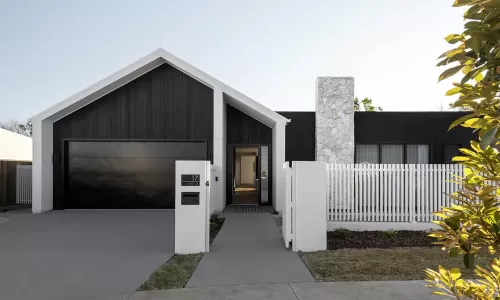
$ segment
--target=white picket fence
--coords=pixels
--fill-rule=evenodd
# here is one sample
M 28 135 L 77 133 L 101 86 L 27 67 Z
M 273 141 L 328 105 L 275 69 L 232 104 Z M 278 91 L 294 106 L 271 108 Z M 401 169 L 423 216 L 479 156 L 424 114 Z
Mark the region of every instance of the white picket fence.
M 16 176 L 16 204 L 32 204 L 32 165 L 17 165 Z
M 463 168 L 459 165 L 451 164 L 327 164 L 327 221 L 354 222 L 428 222 L 438 218 L 431 213 L 439 210 L 444 206 L 449 206 L 452 200 L 447 195 L 459 189 L 455 175 L 463 176 Z

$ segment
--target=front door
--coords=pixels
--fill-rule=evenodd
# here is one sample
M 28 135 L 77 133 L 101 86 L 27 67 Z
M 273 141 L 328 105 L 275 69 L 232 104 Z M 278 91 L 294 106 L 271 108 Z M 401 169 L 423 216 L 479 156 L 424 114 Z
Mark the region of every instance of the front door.
M 227 153 L 227 204 L 250 205 L 271 205 L 270 196 L 271 186 L 270 173 L 270 145 L 229 145 Z

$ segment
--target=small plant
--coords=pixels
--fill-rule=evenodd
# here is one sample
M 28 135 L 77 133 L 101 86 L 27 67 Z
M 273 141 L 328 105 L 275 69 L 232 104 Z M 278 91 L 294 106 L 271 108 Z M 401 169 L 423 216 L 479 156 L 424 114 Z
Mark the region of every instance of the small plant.
M 338 228 L 333 231 L 336 236 L 341 238 L 345 238 L 349 237 L 352 233 L 351 231 L 345 228 Z
M 398 231 L 393 229 L 391 229 L 389 230 L 381 232 L 386 236 L 392 239 L 396 238 L 398 234 Z

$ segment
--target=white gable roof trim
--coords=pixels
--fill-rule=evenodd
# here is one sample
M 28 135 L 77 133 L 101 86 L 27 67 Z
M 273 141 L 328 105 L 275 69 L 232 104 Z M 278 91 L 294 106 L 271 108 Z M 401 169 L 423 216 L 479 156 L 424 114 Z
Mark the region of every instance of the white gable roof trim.
M 30 120 L 37 121 L 48 120 L 46 121 L 54 122 L 97 100 L 109 93 L 165 63 L 167 63 L 204 84 L 214 89 L 217 88 L 227 95 L 232 103 L 228 103 L 236 106 L 247 114 L 256 119 L 271 127 L 276 123 L 291 121 L 234 89 L 161 48 L 155 51 L 83 90 L 75 94 L 30 118 Z

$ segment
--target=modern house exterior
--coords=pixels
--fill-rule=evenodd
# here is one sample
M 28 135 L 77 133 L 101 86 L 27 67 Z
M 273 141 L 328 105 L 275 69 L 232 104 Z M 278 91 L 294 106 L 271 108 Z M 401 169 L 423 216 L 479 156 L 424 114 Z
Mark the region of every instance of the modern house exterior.
M 212 162 L 210 211 L 217 212 L 232 204 L 268 205 L 281 212 L 284 204 L 285 190 L 284 162 L 295 160 L 321 160 L 342 163 L 366 162 L 371 163 L 443 163 L 458 146 L 466 146 L 472 134 L 463 128 L 447 134 L 447 126 L 462 113 L 433 113 L 401 112 L 354 113 L 354 78 L 318 78 L 316 90 L 316 110 L 312 112 L 275 112 L 164 50 L 159 49 L 97 83 L 32 117 L 33 129 L 33 213 L 39 213 L 55 209 L 175 209 L 175 160 L 206 160 Z
M 16 170 L 18 165 L 23 164 L 31 164 L 32 160 L 32 139 L 23 135 L 18 134 L 4 129 L 0 129 L 0 207 L 11 206 L 16 205 Z

